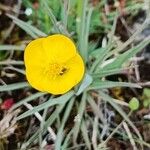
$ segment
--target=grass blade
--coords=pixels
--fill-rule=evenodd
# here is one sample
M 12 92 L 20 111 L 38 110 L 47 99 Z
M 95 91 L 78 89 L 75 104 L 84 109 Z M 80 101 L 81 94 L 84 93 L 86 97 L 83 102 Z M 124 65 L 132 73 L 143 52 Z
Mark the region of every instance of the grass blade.
M 57 98 L 55 98 L 51 99 L 51 98 L 46 102 L 38 106 L 34 107 L 35 108 L 24 113 L 17 117 L 17 120 L 19 120 L 31 115 L 36 112 L 44 109 L 55 105 L 62 104 L 66 103 L 74 94 L 74 91 L 71 91 Z
M 61 122 L 61 126 L 59 130 L 58 130 L 56 143 L 55 144 L 55 148 L 56 150 L 60 150 L 61 149 L 61 145 L 63 138 L 63 132 L 65 124 L 70 114 L 72 107 L 74 103 L 75 97 L 73 97 L 68 104 L 65 110 L 65 112 L 63 118 Z
M 102 81 L 98 80 L 100 81 L 96 81 L 91 84 L 88 89 L 91 90 L 92 89 L 96 90 L 94 89 L 103 89 L 117 87 L 128 87 L 141 88 L 141 86 L 137 85 L 139 84 L 124 82 L 120 82 L 106 81 Z
M 0 61 L 0 65 L 24 65 L 24 62 L 22 61 L 10 60 L 6 60 L 4 61 Z
M 113 24 L 110 38 L 108 42 L 108 44 L 105 50 L 105 48 L 103 49 L 101 49 L 101 53 L 94 63 L 93 64 L 90 70 L 91 73 L 94 72 L 97 67 L 103 60 L 106 55 L 110 50 L 112 45 L 113 37 L 115 33 L 117 21 L 118 19 L 118 14 L 117 14 L 114 20 Z
M 80 95 L 92 82 L 93 80 L 91 76 L 87 74 L 86 74 L 77 92 L 76 95 Z
M 47 35 L 38 29 L 31 25 L 13 16 L 14 15 L 7 14 L 7 16 L 13 20 L 15 24 L 16 24 L 21 28 L 24 30 L 30 35 L 34 38 L 43 37 L 43 36 L 47 36 Z
M 61 16 L 62 19 L 62 23 L 63 22 L 65 28 L 67 29 L 68 23 L 68 19 L 70 7 L 70 0 L 65 0 L 67 1 L 61 1 L 61 7 L 62 9 L 61 14 L 62 18 Z
M 144 22 L 132 36 L 120 47 L 119 47 L 115 50 L 113 51 L 120 51 L 124 50 L 127 46 L 133 42 L 138 35 L 139 34 L 149 25 L 150 19 L 149 18 L 144 21 Z
M 80 28 L 78 29 L 80 30 L 76 29 L 78 30 L 77 34 L 78 32 L 79 47 L 79 51 L 81 55 L 85 61 L 86 63 L 87 59 L 87 49 L 85 49 L 85 33 L 86 19 L 87 15 L 86 17 L 86 11 L 88 0 L 81 0 L 83 1 L 79 1 L 78 4 L 79 6 L 77 7 L 80 7 L 80 11 L 78 15 L 79 15 L 78 17 L 77 28 Z
M 127 68 L 121 68 L 106 70 L 102 70 L 98 72 L 91 74 L 91 76 L 95 78 L 99 78 L 108 76 L 116 74 L 120 74 L 125 72 L 130 69 L 134 67 L 129 67 Z
M 38 136 L 38 134 L 42 132 L 43 136 L 47 130 L 47 128 L 51 126 L 57 118 L 60 112 L 61 112 L 65 105 L 63 104 L 58 106 L 57 107 L 56 109 L 46 121 L 45 123 L 42 131 L 39 129 L 31 136 L 25 144 L 26 147 L 30 145 L 30 144 L 36 140 L 37 140 Z
M 11 110 L 13 110 L 17 108 L 18 107 L 19 107 L 25 103 L 29 102 L 42 96 L 46 95 L 47 93 L 38 92 L 36 93 L 31 95 L 19 101 L 19 102 L 12 106 Z
M 67 149 L 68 144 L 69 146 L 69 141 L 73 132 L 73 127 L 67 135 L 62 146 L 62 150 L 63 150 Z
M 61 32 L 58 26 L 57 20 L 51 9 L 48 4 L 47 0 L 42 1 L 43 4 L 45 9 L 49 16 L 51 21 L 52 22 L 56 33 L 61 33 Z
M 7 51 L 12 50 L 24 51 L 25 46 L 23 45 L 0 45 L 0 51 L 5 51 L 3 50 Z
M 88 52 L 89 54 L 88 50 L 89 44 L 88 45 L 89 42 L 88 41 L 90 29 L 91 18 L 93 10 L 93 9 L 91 6 L 88 11 L 87 17 L 85 18 L 87 18 L 85 28 L 85 32 L 84 36 L 85 40 L 84 45 L 85 56 L 85 60 L 87 61 L 89 57 L 89 56 Z
M 86 126 L 84 120 L 82 120 L 81 126 L 81 130 L 83 137 L 83 138 L 88 149 L 91 150 L 91 146 L 90 143 L 91 143 L 89 139 L 87 127 Z
M 4 68 L 7 69 L 15 71 L 24 75 L 25 75 L 25 70 L 17 68 L 12 66 L 9 66 Z
M 111 63 L 105 66 L 102 70 L 106 70 L 111 69 L 121 68 L 122 64 L 125 62 L 141 50 L 150 43 L 150 37 L 147 37 L 144 41 L 140 42 L 141 43 L 136 46 L 130 49 L 124 53 L 120 55 Z
M 20 83 L 16 83 L 7 85 L 1 85 L 0 88 L 0 92 L 9 91 L 20 89 L 27 87 L 31 87 L 30 86 L 27 82 L 18 82 Z
M 81 123 L 84 111 L 85 111 L 86 101 L 86 95 L 87 95 L 85 91 L 82 96 L 82 97 L 79 107 L 77 116 L 78 115 L 79 116 L 79 120 L 76 121 L 74 126 L 73 137 L 74 142 L 76 143 L 76 142 L 80 128 Z

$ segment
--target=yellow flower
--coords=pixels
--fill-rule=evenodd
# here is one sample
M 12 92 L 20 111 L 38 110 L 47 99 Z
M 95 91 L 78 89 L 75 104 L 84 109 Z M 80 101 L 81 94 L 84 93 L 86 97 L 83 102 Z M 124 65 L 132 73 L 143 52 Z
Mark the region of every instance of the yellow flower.
M 49 36 L 45 38 L 40 38 L 33 41 L 29 43 L 25 50 L 24 58 L 26 70 L 26 76 L 29 83 L 36 89 L 40 91 L 47 92 L 54 94 L 62 94 L 67 92 L 68 91 L 80 82 L 83 76 L 84 72 L 84 64 L 82 59 L 78 53 L 74 44 L 69 38 L 63 35 L 57 34 L 55 35 Z

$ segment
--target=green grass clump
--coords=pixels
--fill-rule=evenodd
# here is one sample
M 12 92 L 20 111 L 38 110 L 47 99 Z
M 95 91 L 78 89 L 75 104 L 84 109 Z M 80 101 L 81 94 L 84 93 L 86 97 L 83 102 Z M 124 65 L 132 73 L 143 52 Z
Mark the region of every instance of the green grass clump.
M 38 144 L 40 150 L 44 147 L 45 140 L 43 137 L 47 131 L 54 143 L 55 150 L 78 149 L 107 149 L 107 143 L 112 136 L 116 133 L 118 136 L 123 137 L 131 142 L 131 144 L 135 149 L 138 144 L 143 149 L 143 145 L 150 147 L 148 143 L 144 142 L 142 137 L 135 125 L 130 119 L 131 114 L 124 111 L 123 107 L 129 108 L 128 103 L 119 101 L 109 95 L 109 89 L 117 87 L 142 88 L 137 83 L 133 83 L 107 80 L 107 76 L 121 73 L 122 71 L 134 68 L 128 61 L 150 43 L 150 37 L 146 38 L 138 44 L 134 44 L 135 39 L 145 28 L 149 23 L 147 18 L 145 21 L 137 31 L 125 42 L 120 45 L 117 44 L 116 36 L 115 34 L 117 22 L 120 14 L 117 10 L 110 12 L 106 17 L 109 21 L 105 25 L 101 19 L 104 14 L 103 10 L 107 2 L 103 1 L 99 2 L 97 6 L 93 6 L 88 0 L 73 0 L 63 1 L 55 0 L 51 1 L 43 0 L 39 0 L 39 8 L 35 10 L 33 3 L 30 1 L 23 1 L 24 6 L 32 8 L 33 12 L 26 22 L 10 14 L 6 14 L 12 21 L 34 39 L 56 33 L 60 33 L 68 36 L 74 39 L 81 55 L 86 65 L 86 72 L 84 78 L 80 84 L 67 93 L 58 97 L 53 96 L 46 93 L 36 92 L 21 100 L 13 106 L 12 110 L 16 109 L 21 106 L 25 106 L 28 110 L 17 117 L 17 121 L 33 115 L 40 121 L 39 129 L 30 137 L 20 144 L 22 149 L 27 149 L 31 148 L 33 143 Z M 25 88 L 31 90 L 30 85 L 26 82 L 21 82 L 0 86 L 0 92 L 6 92 Z M 113 112 L 118 113 L 122 118 L 122 123 L 114 128 L 110 127 L 111 122 L 106 115 L 110 105 L 111 105 Z M 24 75 L 26 73 L 22 68 L 16 66 L 23 66 L 24 64 L 22 60 L 15 60 L 9 59 L 7 60 L 0 61 L 0 65 L 12 65 L 14 70 Z M 0 52 L 5 50 L 9 51 L 13 50 L 22 52 L 24 50 L 25 44 L 20 45 L 0 45 Z M 142 4 L 136 4 L 132 1 L 129 1 L 125 9 L 130 13 L 144 6 Z M 98 38 L 92 41 L 88 40 L 90 36 L 96 34 L 96 36 L 106 33 L 105 34 L 100 47 L 98 43 Z M 39 99 L 41 96 L 45 101 L 37 106 L 32 106 L 30 102 Z M 118 132 L 122 125 L 125 129 L 122 133 Z M 92 115 L 86 110 L 90 106 Z M 70 120 L 72 114 L 75 120 Z M 135 132 L 130 132 L 129 127 Z

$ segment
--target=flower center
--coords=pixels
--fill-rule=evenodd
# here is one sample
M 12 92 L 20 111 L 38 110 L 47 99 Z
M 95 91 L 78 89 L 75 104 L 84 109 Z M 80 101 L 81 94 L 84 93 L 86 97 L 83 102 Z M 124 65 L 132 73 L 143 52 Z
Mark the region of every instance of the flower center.
M 53 76 L 54 78 L 58 76 L 62 76 L 65 72 L 66 74 L 66 72 L 68 69 L 63 65 L 56 63 L 52 63 L 54 64 L 50 64 L 49 69 L 49 74 Z

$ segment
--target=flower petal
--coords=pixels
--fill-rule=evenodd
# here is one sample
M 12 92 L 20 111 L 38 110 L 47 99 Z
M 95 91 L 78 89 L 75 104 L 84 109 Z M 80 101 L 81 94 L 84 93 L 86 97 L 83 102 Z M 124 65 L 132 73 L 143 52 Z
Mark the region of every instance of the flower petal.
M 56 35 L 49 36 L 43 40 L 43 47 L 45 51 L 46 55 L 47 56 L 49 61 L 52 63 L 61 63 L 65 62 L 71 58 L 76 54 L 76 49 L 75 45 L 72 40 L 67 37 L 63 35 L 58 34 L 54 34 Z
M 43 87 L 41 86 L 40 81 L 43 80 L 43 73 L 44 69 L 48 62 L 46 58 L 45 60 L 45 54 L 44 50 L 42 46 L 42 42 L 44 39 L 45 38 L 40 38 L 35 40 L 34 40 L 28 44 L 26 48 L 25 49 L 24 55 L 24 59 L 26 70 L 26 77 L 28 81 L 31 85 L 32 86 L 36 89 L 41 90 L 39 91 L 43 91 Z
M 26 77 L 31 86 L 40 91 L 44 92 L 43 81 L 45 78 L 44 71 L 42 70 L 45 70 L 41 67 L 37 67 L 33 66 L 35 67 L 31 66 L 33 67 L 28 67 L 26 70 Z
M 47 59 L 45 59 L 45 57 L 46 55 L 42 46 L 42 41 L 46 38 L 41 38 L 34 40 L 28 44 L 26 48 L 25 49 L 24 55 L 25 67 L 27 68 L 31 68 L 36 66 L 39 67 L 43 66 L 48 63 Z
M 54 94 L 63 94 L 70 90 L 72 88 L 79 83 L 82 78 L 84 74 L 84 64 L 82 59 L 79 54 L 75 54 L 77 55 L 75 56 L 66 63 L 65 65 L 68 69 L 68 71 L 61 76 L 60 76 L 55 79 L 49 78 L 44 78 L 46 79 L 42 81 L 41 84 L 43 84 L 42 87 L 44 87 L 44 91 Z

